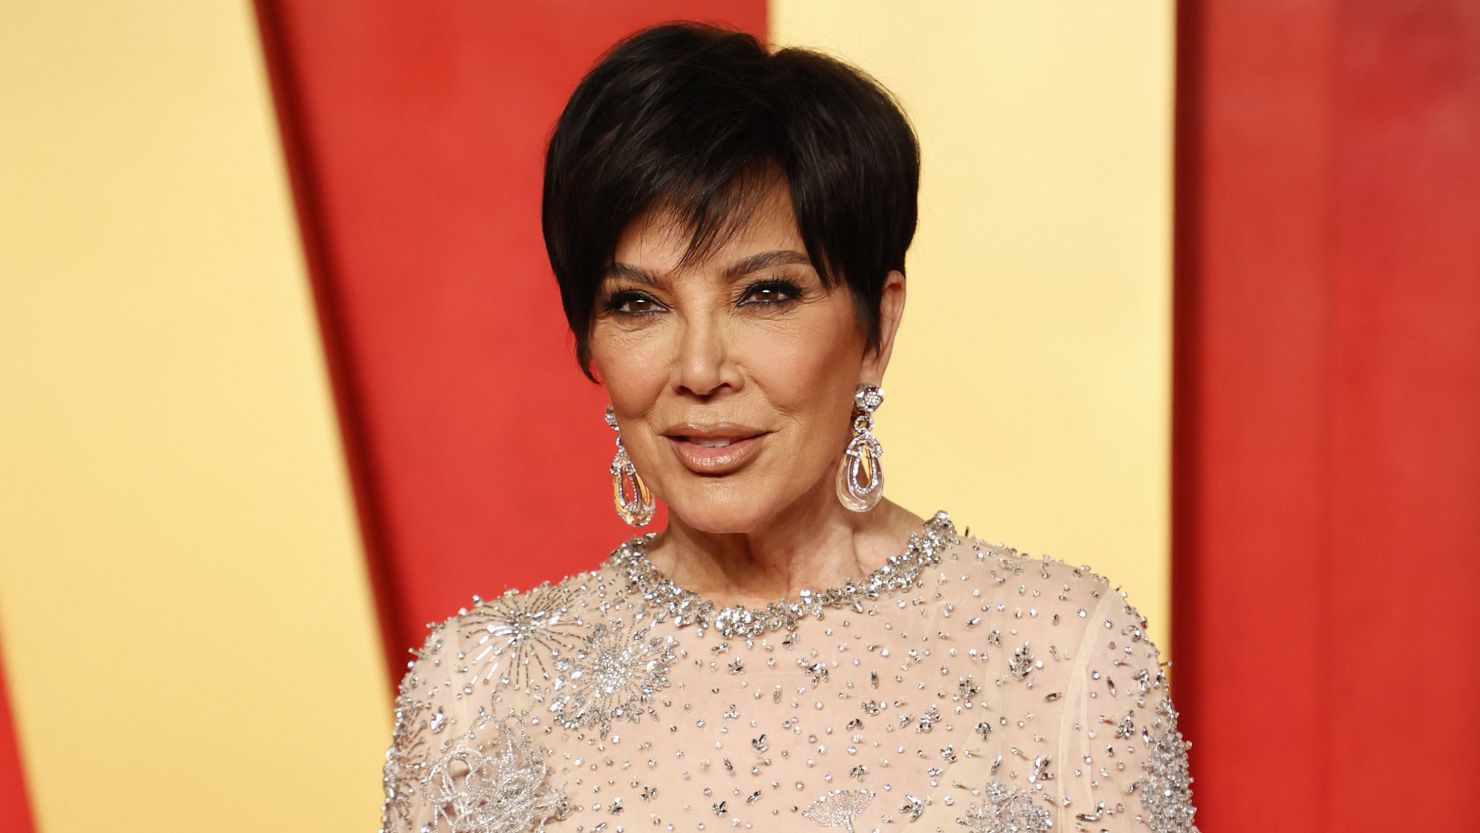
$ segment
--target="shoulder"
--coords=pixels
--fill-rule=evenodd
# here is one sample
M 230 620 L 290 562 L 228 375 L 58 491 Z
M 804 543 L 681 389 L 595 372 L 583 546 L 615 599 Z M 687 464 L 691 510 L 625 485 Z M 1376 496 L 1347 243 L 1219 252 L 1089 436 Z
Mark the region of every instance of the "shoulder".
M 473 595 L 470 602 L 440 620 L 428 622 L 421 646 L 416 649 L 401 684 L 403 695 L 409 689 L 433 687 L 445 689 L 449 697 L 487 703 L 490 696 L 515 702 L 541 699 L 561 657 L 577 648 L 594 624 L 604 616 L 604 599 L 613 589 L 605 568 L 574 572 L 555 581 L 546 581 L 527 589 L 511 588 L 492 598 Z
M 1138 709 L 1156 713 L 1154 728 L 1175 728 L 1175 711 L 1170 701 L 1171 688 L 1167 670 L 1171 663 L 1148 634 L 1148 622 L 1122 584 L 1086 563 L 1075 564 L 1045 555 L 1033 556 L 1003 542 L 993 542 L 966 535 L 954 550 L 956 561 L 976 564 L 976 585 L 984 589 L 985 609 L 991 608 L 1006 625 L 1005 631 L 1032 645 L 1038 639 L 1056 647 L 1062 683 L 1070 690 L 1081 687 L 1079 702 L 1107 709 L 1111 703 L 1133 702 Z
M 1170 664 L 1147 633 L 1147 621 L 1122 585 L 1090 566 L 1041 555 L 1036 557 L 1001 542 L 984 541 L 967 533 L 942 561 L 970 580 L 957 582 L 966 592 L 957 594 L 992 612 L 994 627 L 985 644 L 1000 644 L 998 662 L 1008 665 L 1003 680 L 1009 684 L 1034 682 L 1052 692 L 1045 697 L 1033 694 L 1034 712 L 1052 714 L 1044 703 L 1049 696 L 1058 703 L 1059 750 L 1080 749 L 1072 764 L 1065 758 L 1062 787 L 1060 821 L 1107 819 L 1122 813 L 1145 822 L 1135 828 L 1196 833 L 1188 756 L 1191 744 L 1181 733 L 1167 669 Z M 999 690 L 999 699 L 1027 689 Z M 1134 808 L 1125 807 L 1133 794 L 1141 798 Z M 1072 807 L 1092 809 L 1094 813 L 1073 814 Z M 1000 625 L 1000 642 L 992 641 Z
M 1136 607 L 1126 587 L 1088 563 L 1077 563 L 1044 554 L 1037 556 L 1005 542 L 972 535 L 968 526 L 942 552 L 940 568 L 940 588 L 948 604 L 1004 614 L 1024 629 L 1036 622 L 1055 627 L 1056 634 L 1073 629 L 1087 646 L 1114 643 L 1114 651 L 1129 648 L 1148 654 L 1152 662 L 1159 661 L 1159 650 L 1147 635 L 1147 620 Z
M 971 534 L 969 526 L 964 531 L 950 539 L 941 556 L 942 570 L 958 568 L 960 581 L 971 590 L 995 590 L 1001 595 L 1029 600 L 1042 599 L 1058 602 L 1079 602 L 1085 611 L 1078 618 L 1087 618 L 1099 608 L 1117 604 L 1128 608 L 1129 601 L 1121 587 L 1087 563 L 1076 564 L 1046 554 L 1037 556 L 999 540 L 992 540 Z
M 494 826 L 500 830 L 525 830 L 541 819 L 560 816 L 567 809 L 563 790 L 545 781 L 549 766 L 537 727 L 547 679 L 557 658 L 578 641 L 595 605 L 590 601 L 597 584 L 595 571 L 584 571 L 525 590 L 511 589 L 494 598 L 472 597 L 472 602 L 443 619 L 427 623 L 427 632 L 401 680 L 395 704 L 395 724 L 384 767 L 382 828 L 399 830 L 464 829 L 466 808 L 486 806 L 487 796 L 503 799 L 492 809 Z

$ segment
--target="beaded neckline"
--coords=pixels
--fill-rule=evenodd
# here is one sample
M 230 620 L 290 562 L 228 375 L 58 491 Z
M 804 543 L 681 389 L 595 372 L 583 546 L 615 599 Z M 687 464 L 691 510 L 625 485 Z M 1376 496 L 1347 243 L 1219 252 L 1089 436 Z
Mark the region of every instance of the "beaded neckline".
M 654 620 L 661 622 L 671 616 L 675 625 L 694 624 L 701 635 L 711 626 L 728 638 L 758 636 L 770 630 L 793 629 L 801 618 L 810 615 L 821 619 L 824 607 L 851 607 L 861 612 L 863 599 L 876 599 L 881 593 L 911 586 L 925 567 L 940 562 L 940 551 L 960 540 L 946 511 L 938 511 L 918 530 L 910 533 L 904 552 L 893 555 L 867 575 L 820 591 L 802 589 L 800 600 L 779 599 L 757 608 L 736 605 L 723 607 L 675 584 L 656 567 L 647 556 L 644 548 L 658 535 L 655 531 L 632 537 L 612 552 L 607 561 L 646 601 L 655 605 Z

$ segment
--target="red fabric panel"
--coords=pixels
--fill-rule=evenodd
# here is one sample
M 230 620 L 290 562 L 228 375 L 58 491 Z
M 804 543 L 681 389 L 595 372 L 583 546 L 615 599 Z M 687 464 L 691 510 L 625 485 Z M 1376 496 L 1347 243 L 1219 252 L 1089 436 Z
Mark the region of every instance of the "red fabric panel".
M 19 745 L 9 704 L 3 658 L 0 656 L 0 830 L 16 833 L 30 833 L 35 829 L 31 815 Z
M 1174 613 L 1176 677 L 1203 830 L 1346 831 L 1473 829 L 1472 786 L 1480 781 L 1480 659 L 1464 637 L 1480 631 L 1480 164 L 1480 5 L 1464 0 L 1248 1 L 1236 3 L 1183 2 L 1179 8 L 1177 208 L 1174 403 Z
M 393 672 L 404 666 L 407 648 L 421 643 L 426 622 L 447 616 L 476 592 L 486 596 L 593 566 L 633 530 L 619 522 L 611 506 L 610 464 L 614 436 L 601 420 L 606 397 L 579 373 L 542 242 L 539 213 L 543 147 L 569 91 L 605 48 L 642 26 L 679 16 L 722 22 L 764 35 L 764 0 L 624 0 L 620 2 L 418 3 L 259 0 L 257 6 L 347 451 Z

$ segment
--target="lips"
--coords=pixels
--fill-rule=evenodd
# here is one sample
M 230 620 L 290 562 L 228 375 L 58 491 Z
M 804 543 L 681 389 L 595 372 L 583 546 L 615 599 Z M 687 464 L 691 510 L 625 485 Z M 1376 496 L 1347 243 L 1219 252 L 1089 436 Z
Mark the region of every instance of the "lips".
M 702 431 L 675 432 L 664 434 L 680 463 L 694 473 L 712 476 L 729 474 L 738 470 L 755 457 L 763 445 L 767 432 L 746 428 L 729 427 Z
M 674 438 L 679 440 L 708 448 L 721 448 L 726 447 L 736 442 L 744 441 L 745 437 L 711 437 L 681 436 Z

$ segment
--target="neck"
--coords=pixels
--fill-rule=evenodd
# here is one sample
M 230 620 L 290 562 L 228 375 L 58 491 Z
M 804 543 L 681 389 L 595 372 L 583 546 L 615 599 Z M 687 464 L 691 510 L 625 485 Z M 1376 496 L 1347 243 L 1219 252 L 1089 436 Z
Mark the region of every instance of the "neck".
M 670 511 L 668 526 L 647 549 L 648 557 L 660 571 L 679 586 L 724 606 L 739 605 L 756 608 L 781 598 L 798 600 L 802 589 L 820 590 L 845 583 L 850 578 L 861 578 L 884 563 L 890 556 L 903 552 L 909 534 L 922 528 L 924 520 L 886 498 L 867 513 L 854 513 L 841 506 L 832 492 L 831 478 L 825 478 L 818 488 L 749 531 L 717 533 L 700 530 L 686 523 L 677 512 Z

